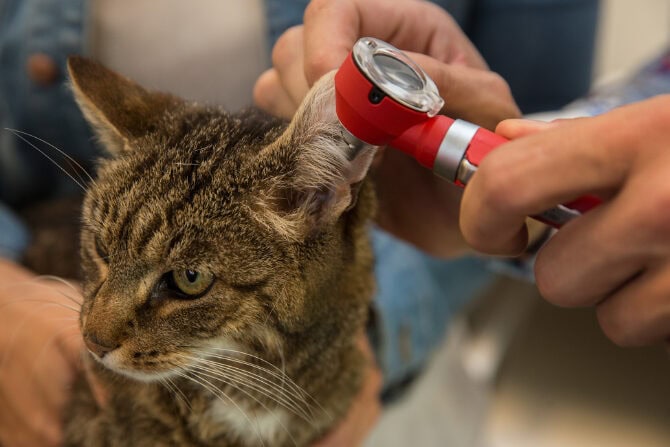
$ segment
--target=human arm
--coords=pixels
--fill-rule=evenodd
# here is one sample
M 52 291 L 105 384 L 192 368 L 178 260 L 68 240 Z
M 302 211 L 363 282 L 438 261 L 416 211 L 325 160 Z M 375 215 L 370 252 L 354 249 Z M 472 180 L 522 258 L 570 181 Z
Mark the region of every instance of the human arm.
M 485 159 L 464 193 L 461 211 L 461 229 L 467 241 L 477 250 L 496 255 L 514 255 L 522 250 L 526 243 L 525 217 L 588 193 L 594 193 L 605 199 L 605 203 L 566 225 L 541 250 L 536 260 L 535 275 L 540 293 L 550 302 L 564 306 L 596 306 L 599 323 L 607 336 L 620 345 L 639 345 L 666 339 L 670 334 L 670 220 L 667 210 L 670 199 L 670 184 L 667 173 L 670 169 L 670 96 L 661 96 L 618 109 L 597 117 L 563 121 L 539 130 L 538 125 L 513 120 L 501 123 L 497 132 L 515 140 L 497 149 Z

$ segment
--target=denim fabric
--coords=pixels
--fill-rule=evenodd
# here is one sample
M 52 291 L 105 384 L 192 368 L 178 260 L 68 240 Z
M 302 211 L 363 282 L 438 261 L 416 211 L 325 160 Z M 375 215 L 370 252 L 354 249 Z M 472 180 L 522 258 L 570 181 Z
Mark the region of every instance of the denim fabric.
M 491 68 L 506 79 L 518 104 L 524 113 L 559 109 L 571 101 L 587 93 L 591 84 L 596 28 L 599 5 L 599 0 L 479 0 L 475 11 L 465 29 Z
M 41 153 L 3 128 L 10 128 L 28 132 L 66 151 L 83 165 L 90 168 L 94 156 L 90 139 L 91 135 L 65 83 L 65 62 L 68 54 L 84 53 L 85 0 L 0 0 L 0 256 L 19 260 L 29 240 L 27 232 L 17 217 L 10 211 L 9 206 L 20 207 L 37 200 L 73 192 L 77 186 Z M 37 53 L 48 55 L 59 68 L 59 75 L 52 84 L 45 86 L 33 82 L 29 77 L 26 68 L 29 57 Z M 43 143 L 32 139 L 34 144 L 63 166 L 68 167 L 61 155 Z
M 83 165 L 90 166 L 94 156 L 91 152 L 90 133 L 65 83 L 67 55 L 84 53 L 84 24 L 86 13 L 84 0 L 2 0 L 0 4 L 0 128 L 11 128 L 31 133 L 66 151 Z M 13 206 L 19 206 L 31 201 L 68 193 L 75 190 L 76 185 L 43 155 L 7 131 L 0 129 L 0 201 Z M 50 57 L 58 67 L 58 78 L 50 85 L 40 85 L 29 78 L 26 68 L 30 55 L 44 54 Z M 43 143 L 32 141 L 59 163 L 64 164 L 63 158 Z
M 388 386 L 398 383 L 420 370 L 443 337 L 449 319 L 490 282 L 494 276 L 487 267 L 488 260 L 482 258 L 468 257 L 449 261 L 432 258 L 381 230 L 373 229 L 372 237 L 376 266 L 377 293 L 375 297 L 376 323 L 376 335 L 371 339 L 378 340 L 375 347 L 377 360 L 384 374 L 384 383 Z
M 22 253 L 26 247 L 29 241 L 29 235 L 17 217 L 5 206 L 0 203 L 0 258 L 11 259 L 17 261 L 20 259 Z

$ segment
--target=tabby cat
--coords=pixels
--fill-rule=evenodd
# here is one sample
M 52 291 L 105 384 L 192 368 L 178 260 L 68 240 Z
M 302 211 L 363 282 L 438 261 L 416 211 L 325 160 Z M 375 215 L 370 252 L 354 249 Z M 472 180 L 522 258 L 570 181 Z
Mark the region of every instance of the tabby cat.
M 85 359 L 109 396 L 107 404 L 99 408 L 86 381 L 78 381 L 66 424 L 66 446 L 306 446 L 319 438 L 341 419 L 361 385 L 366 360 L 354 342 L 363 329 L 373 288 L 373 261 L 366 228 L 375 206 L 373 190 L 365 177 L 375 151 L 370 147 L 353 154 L 343 139 L 334 112 L 333 74 L 326 76 L 311 91 L 293 120 L 287 124 L 253 110 L 231 115 L 218 108 L 191 103 L 166 94 L 152 92 L 88 59 L 75 57 L 67 62 L 76 99 L 110 155 L 99 162 L 96 179 L 90 186 L 84 202 L 81 247 L 84 298 L 80 316 L 81 329 L 88 351 Z

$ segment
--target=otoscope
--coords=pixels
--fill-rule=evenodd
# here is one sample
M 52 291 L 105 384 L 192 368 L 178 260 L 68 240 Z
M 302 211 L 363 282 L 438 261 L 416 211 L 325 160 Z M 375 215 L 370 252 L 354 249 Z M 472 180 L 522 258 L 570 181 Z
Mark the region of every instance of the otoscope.
M 373 38 L 365 37 L 358 40 L 352 50 L 335 75 L 336 112 L 340 122 L 346 130 L 345 138 L 350 145 L 357 146 L 364 144 L 379 146 L 389 145 L 406 153 L 439 176 L 464 188 L 486 155 L 500 145 L 509 141 L 503 137 L 469 122 L 437 114 L 445 104 L 433 80 L 413 61 L 404 53 L 386 42 Z M 562 204 L 531 217 L 557 228 L 599 204 L 601 199 L 593 196 L 583 196 L 567 204 Z

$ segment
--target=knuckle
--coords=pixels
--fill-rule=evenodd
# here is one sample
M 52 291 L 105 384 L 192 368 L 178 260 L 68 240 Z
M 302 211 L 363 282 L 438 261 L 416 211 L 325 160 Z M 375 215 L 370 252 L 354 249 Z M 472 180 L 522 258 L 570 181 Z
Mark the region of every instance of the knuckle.
M 521 112 L 515 101 L 510 87 L 507 81 L 502 76 L 495 72 L 489 72 L 487 79 L 488 89 L 493 93 L 492 97 L 497 98 L 497 106 L 491 110 L 495 112 L 494 120 L 495 124 L 504 119 L 521 117 Z
M 273 74 L 270 72 L 265 72 L 256 82 L 253 89 L 253 100 L 256 105 L 265 111 L 272 112 L 274 111 L 274 105 L 272 99 L 275 93 L 275 89 L 279 86 L 273 84 Z
M 554 274 L 553 269 L 547 267 L 547 264 L 542 262 L 542 254 L 540 253 L 535 265 L 535 274 L 536 286 L 541 296 L 550 303 L 562 307 L 572 307 L 576 305 L 570 300 L 571 295 L 564 290 L 563 283 L 558 275 Z
M 486 77 L 487 86 L 491 91 L 507 96 L 512 96 L 510 87 L 506 80 L 502 76 L 496 72 L 490 71 Z
M 311 0 L 305 9 L 303 19 L 304 22 L 310 22 L 315 16 L 319 16 L 322 12 L 328 5 L 331 0 Z
M 634 325 L 630 316 L 626 318 L 618 313 L 606 303 L 597 306 L 596 312 L 598 323 L 606 337 L 619 347 L 630 347 L 638 345 L 633 329 Z
M 297 25 L 286 30 L 278 39 L 272 51 L 272 62 L 274 66 L 278 68 L 283 67 L 291 63 L 296 58 L 296 53 L 300 51 L 300 47 L 302 44 L 302 25 Z
M 497 213 L 514 214 L 523 214 L 522 208 L 525 202 L 523 198 L 523 190 L 510 180 L 510 173 L 514 166 L 508 166 L 503 158 L 496 156 L 498 154 L 492 153 L 487 156 L 478 169 L 477 175 L 480 180 L 480 188 L 479 192 L 484 206 Z
M 651 120 L 655 128 L 662 129 L 667 129 L 670 121 L 670 94 L 663 94 L 655 97 L 650 101 L 654 109 L 655 113 L 645 114 L 645 118 Z
M 325 74 L 338 67 L 333 66 L 331 55 L 325 52 L 317 52 L 310 55 L 305 61 L 305 76 L 309 84 L 312 85 Z
M 670 187 L 658 184 L 658 188 L 653 188 L 644 200 L 639 200 L 636 205 L 634 210 L 635 222 L 642 222 L 642 228 L 638 229 L 638 234 L 642 233 L 648 240 L 657 244 L 661 241 L 667 241 L 670 234 L 670 214 L 664 211 L 670 209 Z M 643 234 L 640 230 L 644 230 Z

